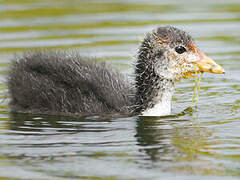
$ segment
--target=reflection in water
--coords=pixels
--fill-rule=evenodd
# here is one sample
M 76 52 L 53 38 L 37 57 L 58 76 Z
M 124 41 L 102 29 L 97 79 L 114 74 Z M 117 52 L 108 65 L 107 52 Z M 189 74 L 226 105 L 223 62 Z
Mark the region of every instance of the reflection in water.
M 99 127 L 93 126 L 91 127 L 90 125 L 95 123 L 97 124 L 102 122 L 107 123 L 108 119 L 110 122 L 110 118 L 105 117 L 107 118 L 101 119 L 99 116 L 83 117 L 58 116 L 46 115 L 38 115 L 19 113 L 11 113 L 11 119 L 9 122 L 9 129 L 21 134 L 21 132 L 25 134 L 31 135 L 32 132 L 35 135 L 41 135 L 42 132 L 46 132 L 51 129 L 52 134 L 61 134 L 66 133 L 68 134 L 85 132 L 87 127 L 87 131 L 89 132 L 93 131 L 94 132 L 100 132 L 105 131 L 104 127 L 102 126 L 98 128 Z
M 137 138 L 138 145 L 145 147 L 144 149 L 143 149 L 150 158 L 152 161 L 167 160 L 173 160 L 175 152 L 176 151 L 171 142 L 173 131 L 173 124 L 175 123 L 168 120 L 153 118 L 149 118 L 141 117 L 138 119 L 136 139 Z
M 136 137 L 138 142 L 140 146 L 149 147 L 143 150 L 149 155 L 149 156 L 152 161 L 158 161 L 160 160 L 171 161 L 175 160 L 175 156 L 177 155 L 178 151 L 174 146 L 173 142 L 172 144 L 172 139 L 175 138 L 175 134 L 176 129 L 175 125 L 190 121 L 187 119 L 183 120 L 179 120 L 179 118 L 186 116 L 191 116 L 189 117 L 190 119 L 193 115 L 193 111 L 192 107 L 189 107 L 184 110 L 178 114 L 159 118 L 160 117 L 139 117 L 137 123 L 137 132 Z
M 17 113 L 12 113 L 9 123 L 9 136 L 5 136 L 10 141 L 8 150 L 2 147 L 2 162 L 10 161 L 15 162 L 13 166 L 19 166 L 27 160 L 30 164 L 24 164 L 30 171 L 35 170 L 45 173 L 56 174 L 66 177 L 67 171 L 63 169 L 55 172 L 54 168 L 46 169 L 49 160 L 57 169 L 61 169 L 59 163 L 71 166 L 69 161 L 79 168 L 83 178 L 86 178 L 90 171 L 84 172 L 82 171 L 84 164 L 80 165 L 77 163 L 88 161 L 88 166 L 102 168 L 102 175 L 116 170 L 109 168 L 109 160 L 118 161 L 118 167 L 133 166 L 138 172 L 138 166 L 152 169 L 154 174 L 160 171 L 194 174 L 212 175 L 224 175 L 227 169 L 214 159 L 220 157 L 216 153 L 208 151 L 213 146 L 221 143 L 212 140 L 214 131 L 201 125 L 197 115 L 190 113 L 160 118 L 136 117 L 136 123 L 132 120 L 122 118 L 116 119 L 117 118 L 102 119 L 99 117 L 80 117 L 42 116 Z M 72 177 L 77 177 L 76 172 L 71 171 Z M 40 165 L 31 167 L 32 163 L 36 163 Z M 132 132 L 134 126 L 136 127 L 136 131 Z
M 208 152 L 209 147 L 217 143 L 213 141 L 209 142 L 209 140 L 213 134 L 211 130 L 205 128 L 198 124 L 197 119 L 191 124 L 186 126 L 182 125 L 184 122 L 188 122 L 187 120 L 179 121 L 171 119 L 167 119 L 151 118 L 140 117 L 138 120 L 136 137 L 139 146 L 144 146 L 140 149 L 141 153 L 143 150 L 151 160 L 152 167 L 159 166 L 167 171 L 186 172 L 190 174 L 202 174 L 207 175 L 211 174 L 218 175 L 223 175 L 225 171 L 223 167 L 216 163 L 211 160 L 212 157 L 216 157 L 218 155 Z M 164 161 L 174 162 L 171 165 L 167 164 L 163 165 L 158 163 Z M 197 163 L 201 161 L 201 165 Z M 204 156 L 210 158 L 203 158 Z

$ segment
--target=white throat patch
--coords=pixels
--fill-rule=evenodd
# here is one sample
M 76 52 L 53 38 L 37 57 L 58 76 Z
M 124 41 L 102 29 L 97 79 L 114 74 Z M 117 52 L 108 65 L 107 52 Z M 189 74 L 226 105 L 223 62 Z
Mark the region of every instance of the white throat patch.
M 171 114 L 171 106 L 172 94 L 170 93 L 167 93 L 163 94 L 161 101 L 153 106 L 153 108 L 147 109 L 146 110 L 142 112 L 141 116 L 166 116 Z

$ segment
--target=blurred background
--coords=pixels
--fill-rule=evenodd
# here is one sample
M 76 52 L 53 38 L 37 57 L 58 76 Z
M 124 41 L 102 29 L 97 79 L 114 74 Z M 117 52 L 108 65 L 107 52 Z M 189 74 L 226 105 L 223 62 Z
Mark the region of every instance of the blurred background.
M 110 179 L 202 179 L 239 179 L 240 175 L 240 88 L 239 84 L 240 80 L 240 0 L 150 0 L 146 1 L 140 0 L 0 0 L 0 96 L 1 100 L 0 107 L 0 179 Z M 133 71 L 132 63 L 140 41 L 146 33 L 159 26 L 172 25 L 185 30 L 193 36 L 202 50 L 225 68 L 226 75 L 203 74 L 198 109 L 179 116 L 150 119 L 145 119 L 137 117 L 101 117 L 97 116 L 83 117 L 68 117 L 33 115 L 12 113 L 8 106 L 9 99 L 6 85 L 8 68 L 13 57 L 23 51 L 42 48 L 76 51 L 84 55 L 95 57 L 100 61 L 105 61 L 122 72 L 131 75 Z M 179 113 L 190 105 L 193 92 L 194 80 L 185 80 L 178 84 L 174 98 L 173 113 Z

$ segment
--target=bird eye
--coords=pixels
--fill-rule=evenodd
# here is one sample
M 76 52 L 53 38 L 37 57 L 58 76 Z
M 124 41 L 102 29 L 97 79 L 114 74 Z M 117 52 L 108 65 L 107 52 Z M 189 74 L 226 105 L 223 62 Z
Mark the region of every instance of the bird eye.
M 187 52 L 186 51 L 185 47 L 181 46 L 177 46 L 175 49 L 176 52 L 180 54 L 185 53 L 183 52 Z

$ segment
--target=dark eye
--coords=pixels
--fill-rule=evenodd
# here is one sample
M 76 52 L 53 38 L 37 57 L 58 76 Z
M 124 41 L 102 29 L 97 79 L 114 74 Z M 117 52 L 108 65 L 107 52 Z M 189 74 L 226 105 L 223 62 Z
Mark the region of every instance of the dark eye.
M 180 54 L 185 53 L 183 52 L 187 52 L 186 51 L 185 47 L 181 46 L 177 46 L 175 49 L 176 52 Z

